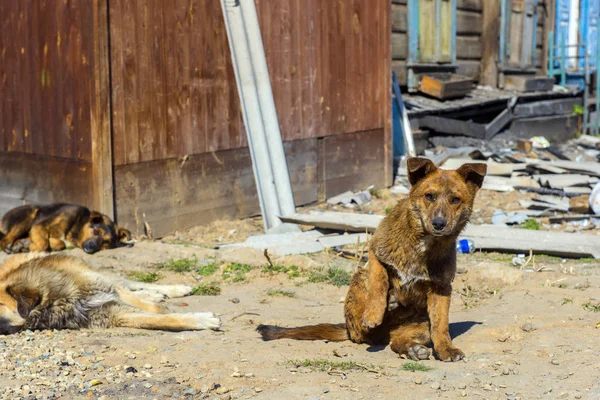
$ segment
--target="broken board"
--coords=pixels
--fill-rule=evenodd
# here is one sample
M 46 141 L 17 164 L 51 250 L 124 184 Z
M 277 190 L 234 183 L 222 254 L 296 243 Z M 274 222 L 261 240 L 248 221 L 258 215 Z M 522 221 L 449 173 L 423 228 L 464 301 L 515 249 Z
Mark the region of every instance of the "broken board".
M 589 257 L 600 258 L 600 236 L 583 234 L 516 229 L 486 225 L 469 225 L 460 237 L 473 240 L 477 249 L 489 251 L 497 251 L 513 253 L 528 253 L 530 249 L 536 254 L 544 254 L 576 258 Z M 330 229 L 335 229 L 356 232 L 374 232 L 380 222 L 384 217 L 376 215 L 355 214 L 330 212 L 315 212 L 308 214 L 295 214 L 280 218 L 285 222 L 290 222 Z

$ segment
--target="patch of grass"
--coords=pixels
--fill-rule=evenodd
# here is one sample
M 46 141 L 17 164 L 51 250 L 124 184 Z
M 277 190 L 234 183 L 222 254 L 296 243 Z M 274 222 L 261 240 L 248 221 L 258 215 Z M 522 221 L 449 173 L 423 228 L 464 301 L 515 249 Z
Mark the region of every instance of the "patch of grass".
M 189 272 L 194 270 L 197 267 L 198 261 L 197 259 L 190 259 L 185 258 L 181 259 L 173 259 L 156 265 L 159 269 L 163 269 L 179 273 Z
M 565 305 L 568 304 L 573 303 L 573 299 L 572 298 L 568 298 L 566 297 L 562 299 L 561 305 Z
M 246 280 L 246 273 L 250 272 L 254 268 L 248 265 L 237 263 L 227 265 L 224 270 L 222 275 L 224 279 L 231 279 L 232 282 L 241 282 Z
M 600 312 L 600 302 L 596 301 L 592 302 L 593 301 L 589 301 L 587 302 L 582 304 L 583 309 L 586 311 L 596 312 Z
M 584 291 L 590 287 L 589 279 L 588 281 L 587 279 L 585 283 L 579 283 L 574 286 L 574 288 L 579 290 Z
M 382 193 L 379 189 L 371 188 L 370 190 L 369 188 L 369 193 L 370 193 L 372 197 L 379 199 L 382 198 Z
M 297 266 L 294 265 L 290 266 L 275 265 L 273 266 L 268 266 L 264 268 L 263 268 L 262 272 L 265 273 L 283 273 L 287 274 L 290 279 L 292 279 L 300 276 L 300 271 L 299 271 Z
M 433 368 L 427 366 L 419 362 L 413 361 L 408 361 L 402 365 L 402 369 L 406 371 L 416 372 L 419 371 L 429 371 L 433 369 Z
M 284 297 L 295 298 L 296 296 L 295 292 L 291 291 L 276 289 L 272 290 L 269 290 L 267 293 L 268 296 L 277 297 Z
M 193 295 L 206 296 L 216 296 L 221 294 L 221 289 L 217 284 L 213 283 L 205 283 L 197 286 L 193 289 L 191 294 Z
M 385 209 L 385 214 L 388 215 L 392 212 L 393 208 L 392 206 L 387 206 Z
M 345 371 L 358 370 L 374 370 L 378 368 L 374 366 L 367 366 L 359 364 L 353 361 L 334 361 L 323 359 L 307 359 L 305 360 L 290 360 L 285 363 L 289 366 L 298 367 L 306 367 L 311 369 L 314 371 L 323 371 L 325 372 L 333 370 Z
M 206 265 L 201 265 L 197 267 L 195 271 L 200 275 L 205 276 L 209 276 L 215 273 L 219 267 L 218 263 L 213 262 Z
M 161 273 L 154 272 L 133 271 L 129 271 L 127 274 L 128 279 L 139 282 L 148 283 L 153 283 L 164 277 Z
M 521 227 L 524 229 L 533 230 L 540 230 L 541 226 L 541 225 L 537 220 L 533 219 L 528 219 L 523 223 Z
M 312 283 L 328 283 L 338 287 L 345 286 L 349 286 L 351 278 L 351 274 L 343 269 L 331 267 L 326 271 L 321 270 L 319 271 L 311 271 L 308 275 L 308 281 Z

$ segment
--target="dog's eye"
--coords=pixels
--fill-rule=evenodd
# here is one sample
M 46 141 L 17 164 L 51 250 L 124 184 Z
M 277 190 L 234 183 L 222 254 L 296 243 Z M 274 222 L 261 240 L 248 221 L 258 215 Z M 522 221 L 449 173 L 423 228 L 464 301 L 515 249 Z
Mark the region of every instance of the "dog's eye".
M 94 236 L 95 235 L 99 235 L 100 234 L 99 230 L 95 229 L 93 231 Z
M 433 201 L 435 200 L 435 196 L 433 194 L 429 193 L 427 193 L 426 195 L 425 193 L 425 198 L 429 201 Z
M 461 199 L 458 197 L 454 197 L 453 199 L 452 197 L 451 204 L 456 204 L 460 203 Z

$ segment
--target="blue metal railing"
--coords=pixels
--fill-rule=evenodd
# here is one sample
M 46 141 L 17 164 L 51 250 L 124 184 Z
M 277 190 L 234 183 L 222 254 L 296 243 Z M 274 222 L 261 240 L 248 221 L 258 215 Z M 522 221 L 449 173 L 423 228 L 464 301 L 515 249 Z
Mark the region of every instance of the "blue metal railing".
M 590 53 L 587 48 L 586 44 L 566 45 L 566 32 L 562 31 L 559 37 L 559 50 L 560 56 L 556 57 L 554 43 L 554 32 L 549 30 L 548 35 L 549 44 L 548 71 L 548 76 L 553 78 L 560 77 L 559 84 L 563 86 L 568 85 L 571 77 L 575 77 L 575 82 L 581 82 L 583 87 L 584 94 L 583 103 L 583 123 L 582 125 L 583 133 L 589 133 L 593 132 L 596 136 L 600 134 L 600 81 L 598 72 L 598 68 L 600 57 L 600 29 L 597 29 L 597 38 L 595 51 L 592 56 L 593 66 L 590 66 Z M 596 74 L 595 87 L 595 104 L 594 106 L 595 114 L 592 122 L 589 114 L 590 102 L 591 76 Z M 567 56 L 567 48 L 577 47 L 577 55 L 573 56 Z M 572 66 L 568 68 L 568 60 L 576 59 Z M 583 68 L 581 68 L 581 60 L 583 57 Z

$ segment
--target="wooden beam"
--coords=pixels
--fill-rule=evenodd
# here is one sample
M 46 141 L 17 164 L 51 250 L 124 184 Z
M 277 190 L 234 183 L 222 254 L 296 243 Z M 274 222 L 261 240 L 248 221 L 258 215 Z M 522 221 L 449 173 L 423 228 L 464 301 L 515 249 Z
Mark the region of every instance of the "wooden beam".
M 473 240 L 476 248 L 488 251 L 499 251 L 513 253 L 527 253 L 531 250 L 536 254 L 544 254 L 575 258 L 588 257 L 600 258 L 600 236 L 583 234 L 527 230 L 485 225 L 469 225 L 460 237 Z M 382 216 L 373 215 L 327 212 L 322 213 L 296 214 L 282 218 L 282 221 L 312 226 L 319 228 L 341 230 L 352 232 L 374 232 L 383 218 Z
M 407 32 L 407 6 L 405 5 L 392 4 L 391 8 L 392 20 L 392 32 Z
M 548 61 L 549 43 L 547 39 L 549 31 L 555 31 L 554 23 L 555 23 L 556 0 L 544 0 L 545 6 L 541 7 L 547 14 L 544 19 L 543 32 L 544 36 L 543 41 L 543 51 L 540 60 L 542 62 L 541 67 L 541 72 L 545 75 L 547 75 L 548 69 Z
M 483 32 L 481 36 L 482 51 L 481 70 L 482 68 L 480 81 L 482 85 L 486 85 L 496 88 L 498 85 L 498 68 L 497 64 L 499 48 L 500 18 L 500 0 L 486 0 L 483 5 Z
M 466 121 L 430 115 L 420 119 L 420 127 L 428 128 L 440 133 L 452 134 L 456 134 L 483 139 L 486 137 L 485 130 L 485 125 L 470 121 Z
M 111 124 L 109 50 L 108 44 L 109 36 L 107 2 L 102 0 L 93 0 L 93 36 L 94 40 L 93 89 L 91 100 L 91 143 L 92 165 L 93 208 L 105 214 L 114 219 L 114 199 Z

